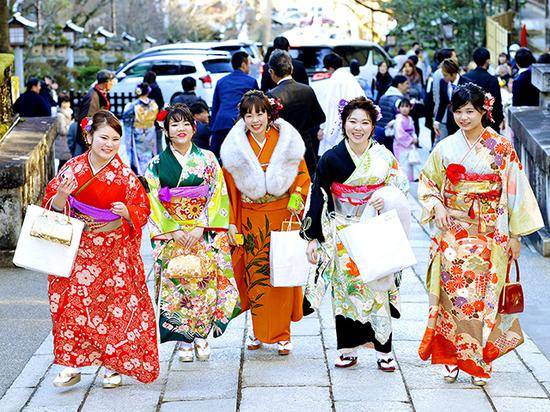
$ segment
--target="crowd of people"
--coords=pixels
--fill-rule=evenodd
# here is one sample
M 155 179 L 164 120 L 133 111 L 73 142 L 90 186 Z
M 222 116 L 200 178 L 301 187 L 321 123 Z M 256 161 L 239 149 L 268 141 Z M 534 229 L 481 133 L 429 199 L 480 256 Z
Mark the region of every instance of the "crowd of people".
M 401 72 L 392 78 L 385 63 L 371 85 L 362 85 L 338 54 L 325 55 L 324 64 L 331 75 L 320 101 L 301 71 L 303 64 L 290 56 L 286 39 L 278 38 L 265 66 L 261 86 L 249 74 L 249 58 L 244 51 L 232 55 L 233 72 L 217 82 L 211 110 L 194 92 L 196 84 L 187 78 L 182 82 L 183 92 L 174 95 L 166 108 L 152 74 L 138 86 L 136 100 L 127 105 L 121 121 L 109 111 L 108 93 L 115 75 L 105 70 L 98 73 L 97 82 L 78 108 L 71 155 L 47 187 L 44 203 L 61 212 L 68 201 L 74 217 L 87 222 L 71 277 L 49 276 L 49 296 L 53 325 L 55 363 L 66 367 L 53 380 L 56 387 L 72 386 L 80 381 L 82 366 L 101 365 L 105 368 L 103 387 L 119 387 L 123 374 L 150 383 L 159 375 L 158 342 L 175 341 L 180 362 L 208 361 L 211 351 L 208 340 L 222 335 L 232 319 L 250 310 L 253 325 L 245 347 L 252 351 L 272 343 L 281 357 L 294 350 L 290 325 L 318 309 L 325 293 L 331 289 L 338 351 L 335 367 L 348 368 L 358 363 L 358 347 L 374 347 L 379 370 L 392 373 L 398 367 L 392 354 L 392 318 L 400 318 L 399 290 L 401 271 L 374 282 L 364 282 L 338 231 L 368 216 L 396 209 L 406 233 L 411 225 L 407 196 L 418 160 L 420 118 L 433 118 L 434 146 L 419 175 L 418 198 L 423 208 L 422 222 L 432 227 L 434 239 L 427 276 L 430 304 L 427 325 L 418 353 L 421 358 L 443 366 L 443 378 L 452 384 L 461 371 L 471 376 L 473 385 L 484 386 L 492 374 L 492 362 L 521 344 L 523 337 L 517 316 L 500 309 L 499 299 L 510 263 L 520 255 L 520 238 L 544 226 L 537 203 L 512 142 L 502 135 L 503 111 L 499 80 L 488 72 L 490 55 L 483 47 L 473 53 L 476 68 L 464 73 L 452 48 L 438 51 L 434 69 L 419 44 L 395 57 Z M 271 233 L 293 223 L 298 222 L 312 272 L 306 288 L 299 286 L 275 287 L 270 284 Z M 156 314 L 147 290 L 139 249 L 144 225 L 148 225 L 154 260 Z M 524 81 L 530 60 L 520 48 L 515 57 L 519 82 Z M 62 131 L 69 135 L 70 106 L 61 101 Z M 124 164 L 118 153 L 124 139 L 130 165 Z M 39 93 L 35 81 L 29 92 Z

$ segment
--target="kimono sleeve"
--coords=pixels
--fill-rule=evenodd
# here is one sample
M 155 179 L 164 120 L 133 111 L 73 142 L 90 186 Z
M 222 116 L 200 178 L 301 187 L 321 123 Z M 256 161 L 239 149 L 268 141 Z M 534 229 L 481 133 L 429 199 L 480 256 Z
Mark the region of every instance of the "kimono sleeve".
M 544 225 L 543 219 L 535 196 L 516 153 L 514 149 L 512 149 L 507 168 L 507 176 L 506 191 L 509 219 L 509 232 L 512 237 L 523 236 L 534 232 L 545 226 Z
M 131 226 L 131 231 L 138 231 L 141 235 L 141 229 L 147 222 L 150 211 L 150 207 L 145 190 L 136 175 L 132 173 L 128 178 L 128 181 L 126 191 L 126 205 L 129 211 Z
M 151 212 L 149 219 L 149 226 L 151 239 L 162 238 L 167 234 L 182 229 L 176 221 L 172 219 L 170 215 L 166 210 L 159 199 L 158 194 L 160 187 L 160 182 L 157 171 L 158 157 L 155 157 L 150 163 L 145 173 L 145 177 L 149 186 L 149 194 L 148 194 Z
M 241 213 L 240 198 L 240 194 L 235 184 L 233 177 L 227 169 L 222 168 L 223 175 L 225 180 L 228 192 L 229 203 L 229 223 L 235 225 L 240 232 L 240 217 Z
M 400 168 L 397 159 L 387 150 L 388 156 L 388 162 L 390 163 L 389 167 L 390 167 L 388 175 L 385 182 L 387 185 L 393 186 L 401 190 L 406 196 L 409 191 L 409 184 L 408 179 Z
M 214 154 L 210 152 L 206 152 L 208 157 L 209 165 L 213 170 L 209 179 L 209 198 L 206 206 L 203 211 L 199 220 L 199 224 L 205 228 L 210 229 L 228 229 L 229 225 L 229 214 L 230 208 L 228 192 L 222 170 Z
M 440 146 L 438 144 L 429 156 L 423 168 L 420 172 L 418 190 L 418 198 L 423 208 L 421 223 L 425 224 L 434 218 L 434 207 L 438 204 L 443 204 L 444 200 L 441 193 L 445 178 L 445 168 L 443 164 L 443 160 L 439 150 Z
M 395 122 L 395 142 L 397 142 L 403 146 L 408 148 L 412 144 L 414 140 L 414 136 L 409 133 L 405 130 L 405 124 L 407 120 L 403 115 L 397 115 Z
M 311 187 L 309 208 L 304 219 L 300 233 L 302 237 L 307 240 L 311 240 L 316 239 L 320 242 L 324 242 L 325 239 L 323 234 L 322 225 L 322 216 L 325 200 L 325 196 L 323 187 L 327 185 L 327 161 L 325 157 L 322 157 L 319 162 L 314 176 L 313 183 Z

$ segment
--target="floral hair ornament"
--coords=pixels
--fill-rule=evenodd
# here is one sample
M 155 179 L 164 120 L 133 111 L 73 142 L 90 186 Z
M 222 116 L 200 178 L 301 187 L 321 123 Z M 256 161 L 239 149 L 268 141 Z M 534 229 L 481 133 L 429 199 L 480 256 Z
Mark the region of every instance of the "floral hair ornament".
M 160 110 L 157 115 L 156 121 L 162 123 L 166 118 L 169 112 L 168 110 L 164 109 L 162 110 Z
M 483 107 L 487 114 L 487 117 L 491 123 L 494 123 L 494 120 L 492 114 L 493 107 L 495 102 L 495 98 L 493 97 L 491 93 L 487 92 L 486 94 L 485 92 L 485 98 Z
M 380 106 L 376 105 L 374 105 L 374 106 L 376 113 L 376 120 L 377 122 L 381 120 L 382 118 L 382 114 Z
M 92 117 L 86 117 L 81 120 L 80 125 L 82 131 L 83 139 L 88 145 L 90 145 L 91 139 L 91 130 L 93 122 L 93 121 Z
M 279 117 L 279 113 L 283 108 L 283 106 L 279 98 L 269 97 L 268 99 L 270 104 L 272 108 L 273 116 L 273 120 L 277 119 Z
M 340 118 L 342 114 L 345 107 L 349 102 L 349 101 L 345 99 L 341 99 L 338 103 L 338 105 L 337 107 L 339 116 Z

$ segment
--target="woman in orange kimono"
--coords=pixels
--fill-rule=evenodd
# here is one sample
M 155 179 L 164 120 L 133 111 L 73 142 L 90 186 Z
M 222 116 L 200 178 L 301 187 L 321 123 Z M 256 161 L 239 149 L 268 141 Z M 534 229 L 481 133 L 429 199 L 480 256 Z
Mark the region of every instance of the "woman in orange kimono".
M 297 192 L 303 205 L 310 186 L 310 179 L 304 159 L 305 146 L 299 133 L 287 122 L 281 119 L 275 119 L 277 110 L 274 104 L 261 91 L 250 91 L 244 95 L 239 105 L 240 119 L 227 136 L 221 148 L 221 156 L 231 204 L 231 212 L 229 233 L 230 243 L 236 247 L 233 253 L 233 262 L 243 310 L 251 309 L 253 325 L 253 332 L 246 347 L 250 350 L 259 349 L 263 343 L 277 343 L 279 355 L 287 355 L 292 348 L 290 333 L 290 322 L 302 319 L 302 287 L 274 287 L 270 286 L 269 251 L 271 230 L 281 230 L 281 224 L 290 219 L 292 213 L 299 214 L 301 210 L 289 205 L 290 196 Z M 236 234 L 243 234 L 245 244 L 238 247 Z
M 81 367 L 102 365 L 105 369 L 102 387 L 113 388 L 121 385 L 121 375 L 129 375 L 144 383 L 154 382 L 159 373 L 157 331 L 154 310 L 145 280 L 144 268 L 140 253 L 142 227 L 146 224 L 150 210 L 146 192 L 135 174 L 121 160 L 118 155 L 122 131 L 121 124 L 112 113 L 100 109 L 84 128 L 86 137 L 91 137 L 91 147 L 87 152 L 68 161 L 57 176 L 47 184 L 44 203 L 61 212 L 69 204 L 72 217 L 84 221 L 86 225 L 82 235 L 77 256 L 70 277 L 49 276 L 49 298 L 53 327 L 54 351 L 54 363 L 65 366 L 53 381 L 55 387 L 69 387 L 81 380 Z

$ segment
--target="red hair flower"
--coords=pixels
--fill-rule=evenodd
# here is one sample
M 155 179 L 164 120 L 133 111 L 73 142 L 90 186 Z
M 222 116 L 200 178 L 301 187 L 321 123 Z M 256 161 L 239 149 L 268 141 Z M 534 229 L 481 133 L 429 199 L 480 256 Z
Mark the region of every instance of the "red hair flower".
M 279 113 L 283 108 L 283 106 L 280 100 L 281 99 L 270 97 L 268 99 L 271 106 L 272 107 L 273 117 L 274 120 L 278 118 L 279 117 Z
M 463 165 L 459 164 L 452 163 L 447 166 L 446 171 L 446 175 L 449 180 L 452 184 L 456 185 L 461 178 L 462 178 L 466 171 L 465 167 Z
M 159 122 L 164 122 L 169 112 L 168 110 L 163 109 L 158 112 L 156 120 Z
M 485 93 L 484 108 L 487 114 L 487 117 L 491 123 L 495 123 L 492 115 L 493 106 L 495 102 L 495 99 L 489 92 Z
M 89 144 L 90 139 L 89 138 L 91 134 L 92 121 L 92 117 L 86 117 L 81 120 L 80 125 L 82 132 L 83 137 L 85 142 Z

